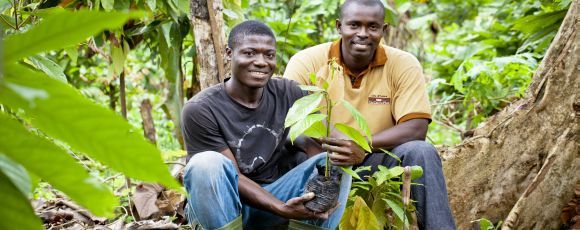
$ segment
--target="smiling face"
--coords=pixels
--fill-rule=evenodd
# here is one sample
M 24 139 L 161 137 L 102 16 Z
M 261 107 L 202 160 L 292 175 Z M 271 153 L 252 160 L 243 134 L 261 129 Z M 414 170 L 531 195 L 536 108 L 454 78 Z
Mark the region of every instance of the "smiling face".
M 376 49 L 382 37 L 383 31 L 386 27 L 384 23 L 384 12 L 382 8 L 374 6 L 369 6 L 356 3 L 351 3 L 343 9 L 341 19 L 336 20 L 336 27 L 342 38 L 341 50 L 344 59 L 348 59 L 353 62 L 364 62 L 368 65 L 372 59 Z
M 265 86 L 272 75 L 276 68 L 276 54 L 275 39 L 266 35 L 240 35 L 244 36 L 233 49 L 227 48 L 226 53 L 231 60 L 233 80 L 239 83 L 240 86 L 253 89 L 257 88 L 261 88 Z

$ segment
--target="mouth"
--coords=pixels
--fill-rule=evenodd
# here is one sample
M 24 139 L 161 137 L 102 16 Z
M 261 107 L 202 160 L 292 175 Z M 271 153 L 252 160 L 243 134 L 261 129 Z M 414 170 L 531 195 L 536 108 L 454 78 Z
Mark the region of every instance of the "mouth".
M 264 71 L 249 71 L 249 73 L 253 76 L 257 78 L 264 78 L 269 76 L 270 74 L 270 72 Z
M 353 48 L 359 50 L 366 50 L 371 48 L 371 43 L 367 42 L 359 41 L 352 41 L 351 43 Z

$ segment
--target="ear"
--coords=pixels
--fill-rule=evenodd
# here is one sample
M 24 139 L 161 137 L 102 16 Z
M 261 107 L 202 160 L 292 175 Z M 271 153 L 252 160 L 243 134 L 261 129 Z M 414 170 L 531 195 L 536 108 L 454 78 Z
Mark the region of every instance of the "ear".
M 341 27 L 342 23 L 341 23 L 340 19 L 336 19 L 335 23 L 335 27 L 337 30 L 340 35 L 341 33 Z
M 227 59 L 228 60 L 230 61 L 232 58 L 232 52 L 233 52 L 231 48 L 230 47 L 226 47 L 225 51 Z
M 388 32 L 388 31 L 390 27 L 388 23 L 385 23 L 382 27 L 383 34 L 387 32 Z

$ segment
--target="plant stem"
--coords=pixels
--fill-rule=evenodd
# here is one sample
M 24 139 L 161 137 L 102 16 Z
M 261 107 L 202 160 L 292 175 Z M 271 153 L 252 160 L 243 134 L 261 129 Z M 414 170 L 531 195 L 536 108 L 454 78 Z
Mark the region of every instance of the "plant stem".
M 331 118 L 332 110 L 332 104 L 328 94 L 326 92 L 323 94 L 327 104 L 327 115 L 326 120 L 327 126 L 326 133 L 326 137 L 330 137 Z M 329 157 L 331 153 L 332 152 L 328 152 L 326 158 L 325 166 L 326 164 L 325 171 L 325 176 L 327 179 L 330 175 L 330 161 Z
M 18 15 L 19 1 L 15 0 L 13 2 L 14 11 L 15 27 L 16 30 L 19 30 Z

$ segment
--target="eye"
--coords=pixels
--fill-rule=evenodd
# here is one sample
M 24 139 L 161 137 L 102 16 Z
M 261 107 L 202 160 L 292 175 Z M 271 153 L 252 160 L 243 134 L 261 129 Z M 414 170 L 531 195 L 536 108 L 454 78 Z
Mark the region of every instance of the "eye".
M 247 56 L 254 56 L 255 54 L 255 52 L 253 51 L 244 51 L 243 54 Z
M 275 58 L 275 54 L 273 53 L 269 53 L 271 54 L 266 54 L 266 57 L 269 59 L 274 59 Z
M 358 24 L 354 23 L 352 23 L 348 24 L 349 27 L 355 29 L 353 28 L 358 28 Z

